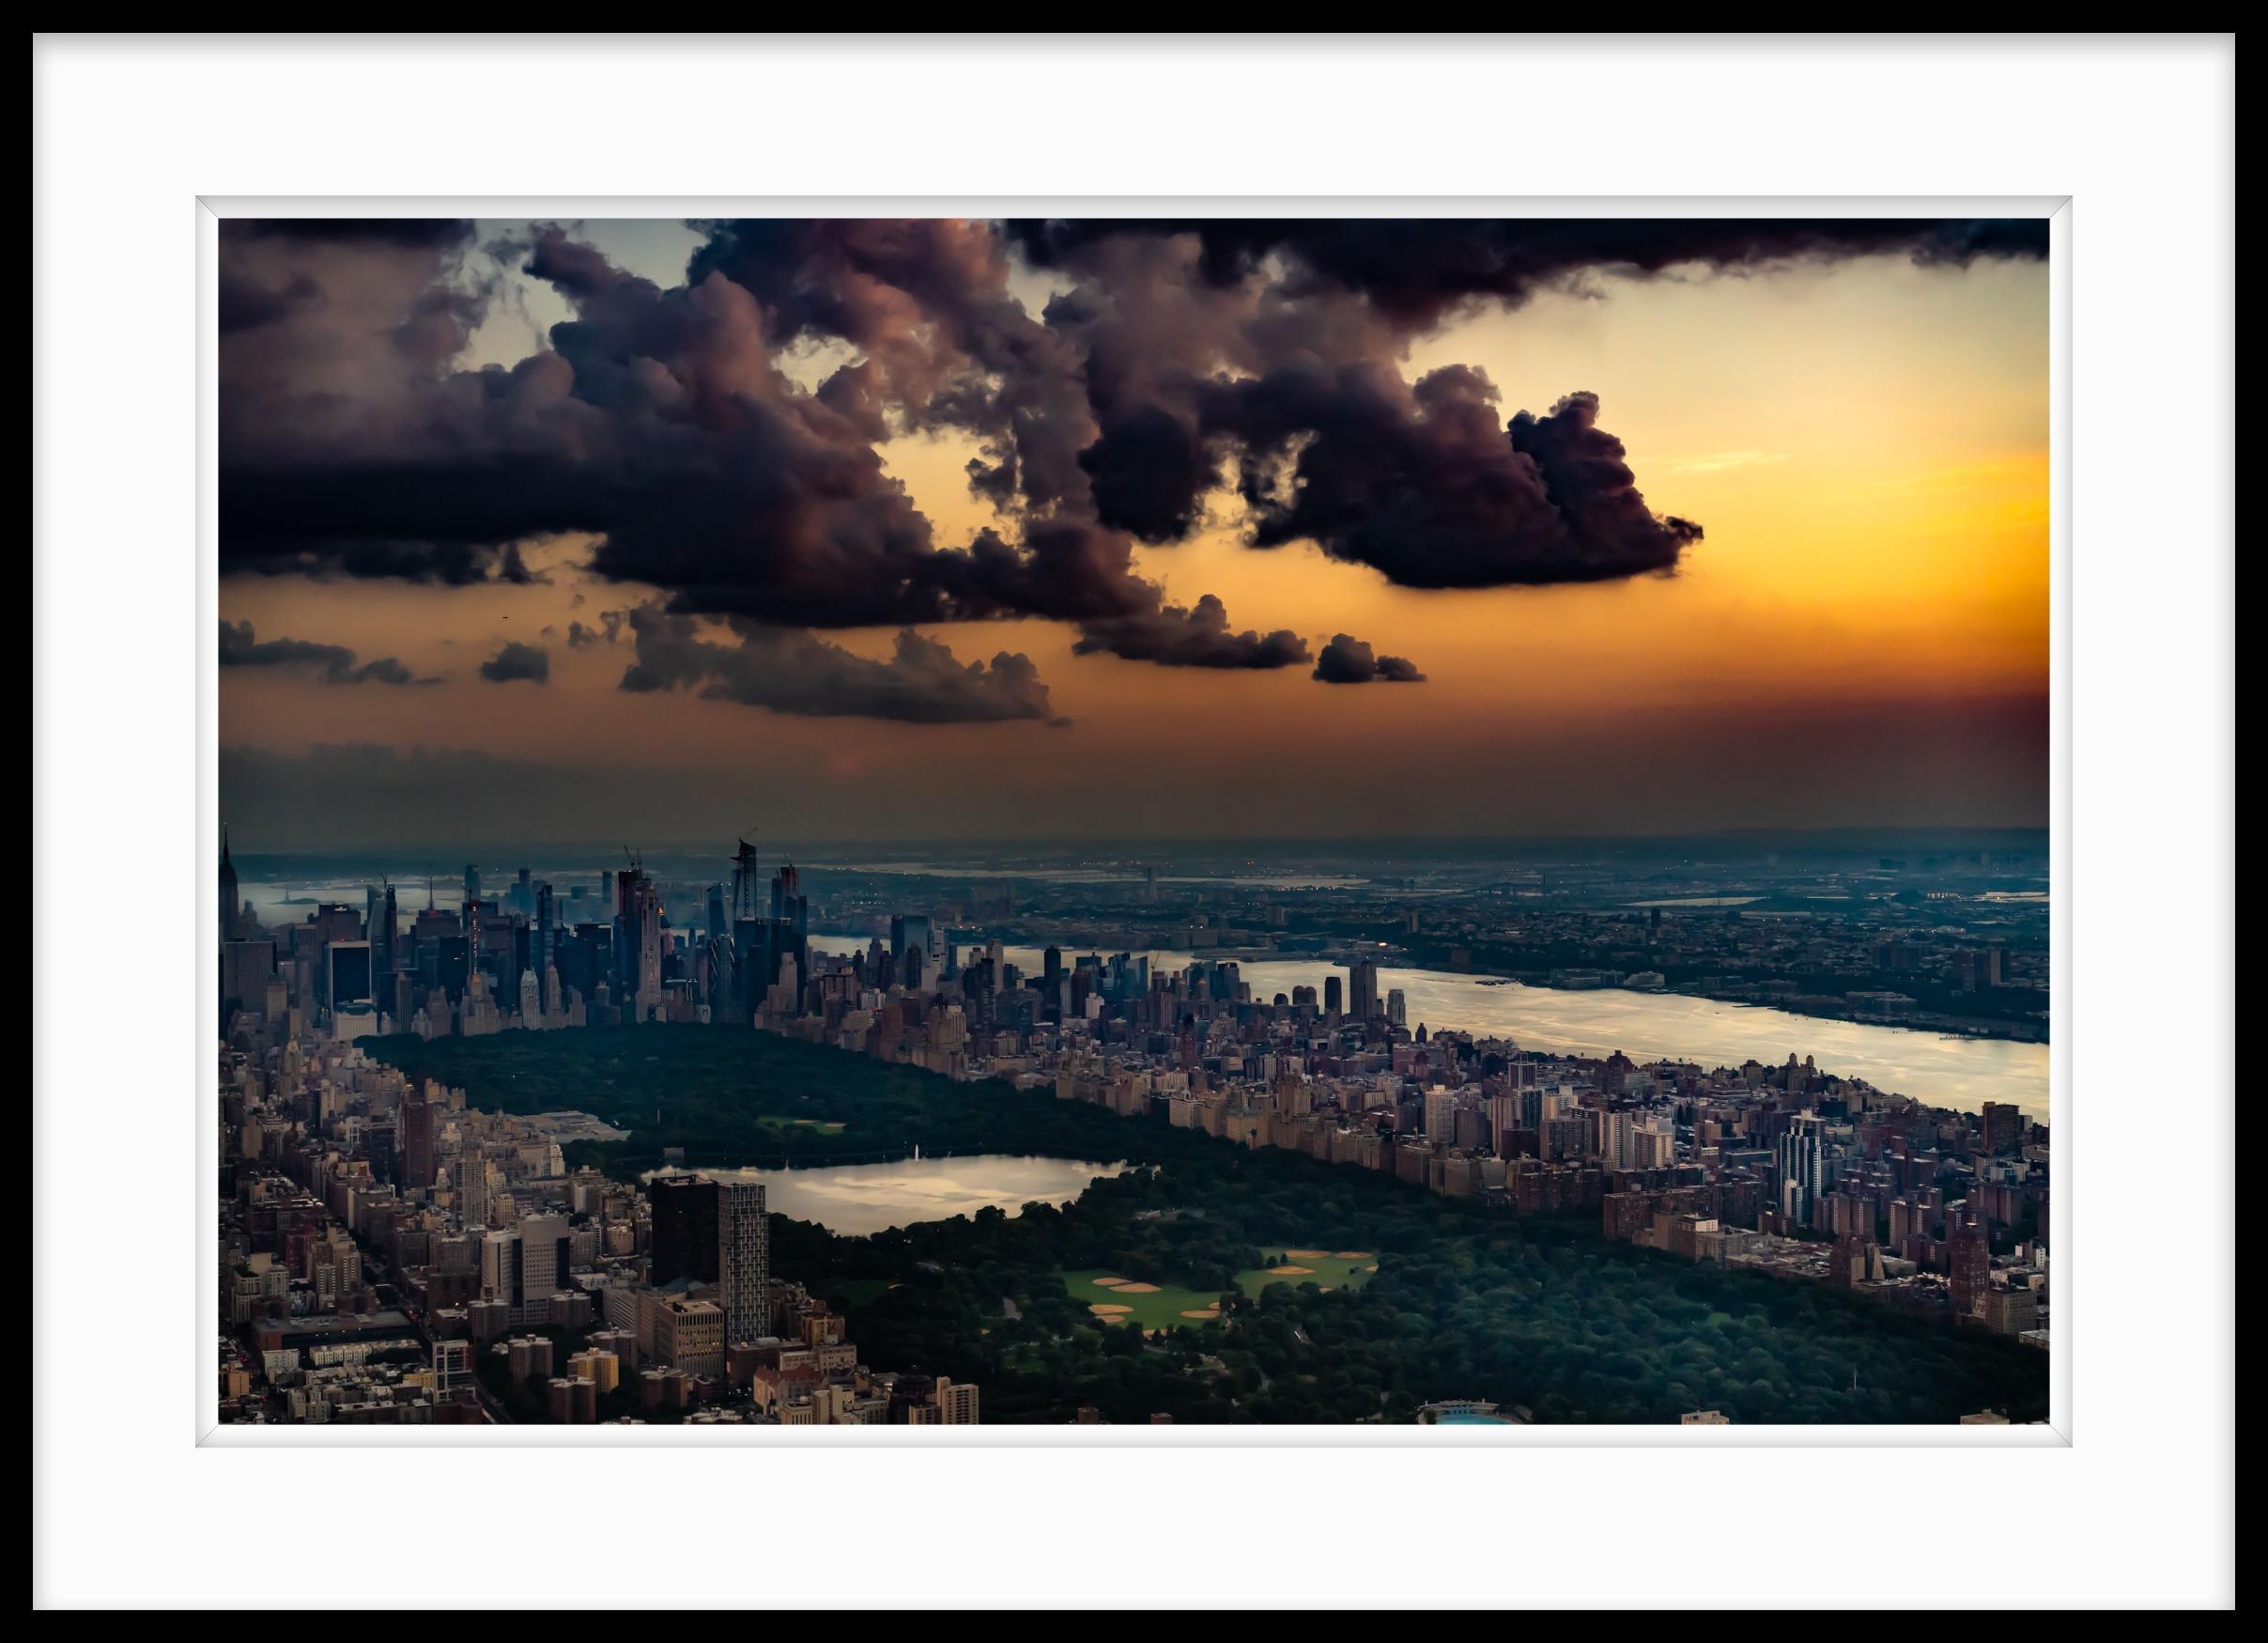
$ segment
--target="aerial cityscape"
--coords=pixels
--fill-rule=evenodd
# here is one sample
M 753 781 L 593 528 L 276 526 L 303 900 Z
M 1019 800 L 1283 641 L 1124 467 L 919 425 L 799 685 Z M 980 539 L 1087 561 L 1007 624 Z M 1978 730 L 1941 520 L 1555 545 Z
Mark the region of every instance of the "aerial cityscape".
M 1966 1058 L 2032 1031 L 2003 994 L 2038 996 L 2042 840 L 1912 860 L 1735 850 L 1673 863 L 1639 850 L 1595 871 L 1460 860 L 1370 881 L 1335 859 L 1257 884 L 1232 860 L 1029 863 L 1032 878 L 963 882 L 916 864 L 766 867 L 745 839 L 707 885 L 639 862 L 543 876 L 469 865 L 445 889 L 378 879 L 357 903 L 246 878 L 224 857 L 224 1418 L 363 1421 L 1541 1420 L 2037 1418 L 2044 1395 L 2048 1153 L 2040 1068 Z M 1821 1011 L 1810 1037 L 1872 1065 L 1918 1033 L 1885 1026 L 1890 979 L 1936 996 L 1952 1073 L 2007 1099 L 1919 1098 L 1791 1050 L 1723 1062 L 1590 1048 L 1556 1003 L 1605 989 L 1667 1004 L 1737 992 Z M 1427 1309 L 1491 1297 L 1451 1252 L 1503 1261 L 1506 1235 L 1597 1268 L 1455 1339 Z M 1417 1017 L 1410 997 L 1455 986 L 1527 1013 L 1524 1031 Z M 1800 1016 L 1742 1004 L 1714 1014 L 1758 1046 L 1807 1029 Z M 1673 1368 L 1628 1336 L 1633 1303 L 1679 1341 Z M 1475 949 L 1533 952 L 1535 983 L 1471 969 Z M 1034 1187 L 1059 1211 L 1004 1219 L 995 1180 Z M 1664 978 L 1736 961 L 1746 980 Z M 1849 992 L 1811 991 L 1840 962 Z M 1658 1036 L 1640 1013 L 1606 1030 Z M 1377 1344 L 1412 1326 L 1441 1342 Z M 1841 1290 L 1877 1315 L 1801 1292 Z
M 2044 224 L 2033 220 L 1334 219 L 487 222 L 249 218 L 221 227 L 217 1402 L 224 1425 L 2021 1425 L 2049 1414 L 2051 1180 Z
M 29 1249 L 33 1608 L 209 1612 L 321 1630 L 350 1610 L 853 1612 L 2010 1612 L 2234 1608 L 2243 1248 L 2234 33 L 35 32 L 33 36 Z M 128 1329 L 99 1339 L 113 1275 L 130 1275 Z M 186 987 L 130 952 L 190 944 Z

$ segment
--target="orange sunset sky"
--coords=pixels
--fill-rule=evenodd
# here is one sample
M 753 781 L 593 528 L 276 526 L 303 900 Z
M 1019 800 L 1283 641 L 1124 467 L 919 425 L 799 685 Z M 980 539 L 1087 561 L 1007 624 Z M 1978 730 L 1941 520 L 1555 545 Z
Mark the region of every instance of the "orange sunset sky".
M 1928 263 L 1892 253 L 1632 277 L 1605 267 L 1508 302 L 1476 302 L 1396 343 L 1406 379 L 1457 364 L 1486 371 L 1504 418 L 1591 391 L 1651 510 L 1705 528 L 1670 571 L 1552 586 L 1410 588 L 1303 541 L 1256 550 L 1236 492 L 1216 488 L 1189 540 L 1135 546 L 1134 566 L 1177 605 L 1217 595 L 1235 628 L 1289 628 L 1316 650 L 1343 631 L 1423 670 L 1423 683 L 1334 688 L 1302 666 L 1230 671 L 1074 654 L 1075 625 L 1043 617 L 917 624 L 965 663 L 1020 652 L 1035 666 L 1056 721 L 926 723 L 775 711 L 684 690 L 623 690 L 629 639 L 570 644 L 567 631 L 657 596 L 587 568 L 600 532 L 573 530 L 519 539 L 532 579 L 451 585 L 382 575 L 246 573 L 224 559 L 220 614 L 257 635 L 397 659 L 418 684 L 341 683 L 311 665 L 223 667 L 224 816 L 270 848 L 492 838 L 690 838 L 754 824 L 792 838 L 1668 834 L 1742 828 L 2045 825 L 2047 790 L 2048 551 L 2047 270 L 2044 259 Z M 514 366 L 574 307 L 508 254 L 474 247 L 452 277 L 489 284 L 462 347 L 436 369 Z M 954 427 L 893 428 L 875 449 L 944 546 L 1002 522 L 965 477 L 980 442 Z M 702 231 L 678 224 L 588 224 L 572 235 L 662 289 L 681 285 Z M 854 342 L 810 336 L 778 345 L 778 364 L 804 391 L 860 358 Z M 1013 259 L 1010 288 L 1035 318 L 1073 278 Z M 491 682 L 479 667 L 513 641 L 545 652 L 548 679 Z M 825 643 L 887 659 L 897 625 L 827 629 Z

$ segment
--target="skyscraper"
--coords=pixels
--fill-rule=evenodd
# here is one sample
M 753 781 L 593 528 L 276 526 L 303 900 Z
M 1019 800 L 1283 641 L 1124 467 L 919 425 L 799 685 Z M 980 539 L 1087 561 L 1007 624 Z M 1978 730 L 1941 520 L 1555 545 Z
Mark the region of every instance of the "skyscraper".
M 369 891 L 365 933 L 372 948 L 372 995 L 382 1009 L 392 1009 L 391 982 L 399 968 L 399 925 L 396 894 L 390 882 L 379 891 Z
M 523 1266 L 521 1239 L 517 1231 L 491 1230 L 484 1234 L 481 1248 L 481 1278 L 484 1295 L 516 1309 L 523 1304 Z
M 1948 1228 L 1948 1258 L 1952 1309 L 1956 1318 L 1968 1319 L 1981 1316 L 1991 1273 L 1989 1234 L 1979 1217 L 1965 1211 L 1951 1217 Z
M 220 864 L 218 904 L 220 938 L 224 942 L 239 939 L 240 910 L 239 880 L 231 860 L 225 826 L 224 831 L 224 847 Z
M 728 1346 L 771 1334 L 768 1252 L 768 1223 L 764 1187 L 751 1182 L 717 1183 L 718 1275 Z
M 2009 1152 L 2020 1141 L 2026 1126 L 2026 1121 L 2020 1109 L 2013 1105 L 1988 1101 L 1983 1104 L 1981 1118 L 1982 1143 L 1984 1151 L 1995 1155 Z
M 264 1010 L 266 986 L 276 967 L 272 940 L 230 940 L 223 944 L 221 998 L 224 1026 L 232 1008 L 258 1012 Z
M 435 1139 L 437 1112 L 420 1093 L 402 1104 L 399 1134 L 403 1163 L 403 1185 L 408 1187 L 429 1188 L 436 1183 Z
M 1379 1015 L 1381 1008 L 1376 962 L 1367 958 L 1357 958 L 1350 963 L 1350 1011 L 1358 1020 L 1366 1021 Z
M 325 1003 L 335 1012 L 351 1005 L 371 1003 L 374 998 L 371 943 L 362 940 L 331 941 L 325 948 Z
M 1815 1114 L 1805 1112 L 1795 1117 L 1778 1141 L 1777 1152 L 1782 1213 L 1791 1223 L 1807 1227 L 1823 1184 L 1823 1123 Z
M 547 1011 L 557 1011 L 562 1004 L 557 996 L 554 977 L 558 957 L 558 922 L 555 897 L 551 885 L 547 881 L 538 886 L 535 894 L 535 919 L 531 964 L 538 978 L 540 1001 Z
M 651 877 L 636 865 L 617 873 L 617 978 L 622 995 L 629 1006 L 628 1019 L 645 1022 L 661 1001 L 661 901 Z
M 548 1301 L 554 1293 L 567 1286 L 571 1264 L 569 1218 L 562 1214 L 547 1213 L 524 1217 L 517 1227 L 520 1253 L 520 1302 L 532 1307 Z
M 651 1280 L 658 1286 L 687 1277 L 701 1282 L 717 1282 L 720 1268 L 719 1190 L 717 1182 L 692 1174 L 659 1177 L 647 1186 L 652 1219 Z

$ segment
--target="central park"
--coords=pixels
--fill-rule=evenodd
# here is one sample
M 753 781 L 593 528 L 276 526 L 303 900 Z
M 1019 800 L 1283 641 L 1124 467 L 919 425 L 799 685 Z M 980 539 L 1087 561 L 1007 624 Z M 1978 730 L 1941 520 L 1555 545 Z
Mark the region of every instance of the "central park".
M 1705 1407 L 1745 1423 L 1948 1423 L 1989 1408 L 2018 1421 L 2045 1418 L 2048 1378 L 2035 1348 L 1838 1289 L 1686 1261 L 1605 1238 L 1595 1211 L 1524 1217 L 1284 1150 L 1261 1149 L 994 1080 L 963 1082 L 739 1027 L 645 1026 L 625 1029 L 363 1040 L 364 1048 L 413 1077 L 464 1089 L 470 1106 L 520 1115 L 583 1110 L 627 1137 L 569 1144 L 566 1160 L 625 1182 L 666 1163 L 694 1169 L 809 1167 L 957 1154 L 1125 1161 L 1065 1203 L 995 1207 L 854 1237 L 775 1215 L 770 1269 L 839 1304 L 868 1359 L 983 1384 L 988 1421 L 1064 1422 L 1088 1406 L 1112 1421 L 1329 1423 L 1409 1420 L 1428 1402 L 1473 1399 L 1524 1410 L 1535 1422 L 1663 1423 Z

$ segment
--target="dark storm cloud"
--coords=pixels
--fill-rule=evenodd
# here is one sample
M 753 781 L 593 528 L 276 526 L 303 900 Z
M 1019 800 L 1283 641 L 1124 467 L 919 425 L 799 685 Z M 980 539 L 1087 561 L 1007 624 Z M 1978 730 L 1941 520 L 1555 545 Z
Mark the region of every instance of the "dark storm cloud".
M 1329 684 L 1399 683 L 1423 682 L 1425 675 L 1406 658 L 1374 655 L 1371 644 L 1340 632 L 1320 650 L 1312 677 Z
M 887 661 L 860 657 L 807 632 L 743 622 L 734 625 L 732 644 L 704 639 L 695 617 L 648 605 L 628 613 L 637 659 L 622 677 L 620 689 L 632 693 L 693 689 L 706 698 L 805 717 L 864 717 L 928 724 L 1032 720 L 1055 723 L 1046 688 L 1026 656 L 1003 652 L 985 662 L 960 663 L 948 646 L 908 630 L 900 631 Z
M 1228 634 L 1225 615 L 1174 606 L 1133 561 L 1136 542 L 1165 548 L 1205 528 L 1213 498 L 1242 504 L 1244 539 L 1262 550 L 1304 541 L 1412 588 L 1474 588 L 1594 581 L 1673 570 L 1701 527 L 1653 512 L 1588 393 L 1503 423 L 1487 377 L 1458 365 L 1410 382 L 1401 368 L 1412 335 L 1472 302 L 1513 303 L 1600 274 L 1644 279 L 1697 269 L 1730 274 L 1875 254 L 1942 265 L 2045 254 L 2042 224 L 1995 221 L 1217 221 L 1195 223 L 741 221 L 711 223 L 682 284 L 665 287 L 625 271 L 563 229 L 545 226 L 478 249 L 466 223 L 299 221 L 224 224 L 222 236 L 221 527 L 224 572 L 385 577 L 441 585 L 536 581 L 520 544 L 571 533 L 596 539 L 586 568 L 604 581 L 658 591 L 671 612 L 733 618 L 748 645 L 820 658 L 836 648 L 784 630 L 1031 618 L 1078 624 L 1081 647 L 1172 666 L 1281 666 L 1305 659 L 1294 635 Z M 888 438 L 947 432 L 975 442 L 967 483 L 1001 517 L 964 543 L 942 543 L 876 450 Z M 554 288 L 573 311 L 536 352 L 508 369 L 457 364 L 500 292 L 500 255 Z M 1011 289 L 1019 253 L 1065 284 L 1035 317 Z M 841 361 L 810 390 L 783 367 L 816 347 Z M 863 702 L 902 700 L 829 659 L 825 674 Z
M 1680 549 L 1703 537 L 1701 525 L 1674 516 L 1658 518 L 1646 508 L 1620 441 L 1597 427 L 1598 400 L 1595 393 L 1578 392 L 1563 397 L 1541 418 L 1522 411 L 1512 418 L 1506 432 L 1514 449 L 1532 462 L 1558 513 L 1566 542 L 1582 574 L 1566 573 L 1565 581 L 1671 568 Z
M 218 660 L 221 667 L 267 667 L 314 670 L 326 685 L 378 684 L 403 686 L 418 682 L 409 669 L 393 656 L 361 663 L 357 652 L 343 646 L 286 638 L 258 641 L 251 622 L 233 623 L 224 619 L 220 624 Z
M 2044 219 L 1348 219 L 1020 221 L 1008 226 L 1026 255 L 1040 267 L 1076 267 L 1092 246 L 1114 238 L 1190 236 L 1198 244 L 1201 273 L 1213 285 L 1234 285 L 1253 277 L 1273 254 L 1289 262 L 1294 288 L 1332 287 L 1360 294 L 1399 324 L 1430 325 L 1462 302 L 1481 297 L 1516 304 L 1543 290 L 1595 273 L 1643 278 L 1694 264 L 1718 271 L 1761 271 L 1802 262 L 1825 262 L 1875 255 L 1905 256 L 1919 264 L 1965 266 L 1980 258 L 2044 258 L 2048 231 Z
M 485 315 L 494 284 L 468 271 L 471 225 L 453 222 L 331 223 L 320 219 L 224 222 L 220 238 L 220 284 L 224 334 L 220 356 L 221 554 L 224 573 L 305 573 L 392 578 L 450 585 L 526 574 L 511 550 L 548 511 L 559 529 L 574 528 L 573 507 L 530 505 L 523 478 L 502 483 L 508 468 L 486 432 L 541 401 L 543 371 L 461 373 L 449 368 Z M 514 455 L 519 463 L 552 464 L 554 481 L 566 478 L 572 454 L 527 439 Z
M 548 682 L 550 667 L 548 652 L 545 648 L 515 641 L 506 643 L 494 657 L 482 663 L 478 671 L 481 678 L 493 683 L 530 682 L 541 685 Z
M 486 288 L 462 275 L 465 236 L 243 234 L 224 240 L 240 287 L 301 292 L 228 350 L 222 441 L 224 554 L 230 569 L 393 577 L 450 585 L 530 579 L 519 540 L 573 530 L 600 535 L 590 567 L 605 579 L 665 589 L 674 609 L 820 628 L 1029 616 L 1077 621 L 1156 617 L 1162 596 L 1131 567 L 1131 538 L 1169 543 L 1196 529 L 1227 455 L 1241 458 L 1261 547 L 1304 536 L 1416 586 L 1483 585 L 1659 568 L 1684 537 L 1659 529 L 1596 550 L 1563 523 L 1597 514 L 1587 496 L 1536 497 L 1496 450 L 1475 475 L 1454 412 L 1432 413 L 1398 379 L 1373 327 L 1326 303 L 1257 304 L 1222 299 L 1178 243 L 1100 251 L 1106 277 L 1034 320 L 1008 293 L 1004 249 L 981 224 L 802 223 L 722 225 L 692 264 L 693 284 L 663 290 L 554 229 L 530 238 L 525 265 L 575 306 L 544 350 L 508 370 L 447 367 L 483 314 Z M 971 486 L 1021 514 L 1020 528 L 944 549 L 873 447 L 892 426 L 965 430 L 984 446 Z M 777 368 L 781 348 L 818 335 L 866 350 L 810 395 Z M 1291 471 L 1273 491 L 1253 475 L 1287 461 Z M 333 266 L 344 245 L 358 251 L 351 282 Z M 1334 480 L 1338 456 L 1362 448 L 1362 463 Z
M 985 452 L 970 472 L 973 490 L 998 504 L 1019 497 L 1034 512 L 1078 511 L 1086 487 L 1074 456 L 1092 437 L 1081 379 L 1083 362 L 1072 339 L 1030 316 L 1011 290 L 1008 244 L 992 225 L 978 222 L 861 220 L 717 222 L 690 267 L 691 281 L 719 275 L 754 294 L 779 340 L 841 340 L 863 355 L 820 386 L 819 398 L 867 427 L 956 428 L 977 437 Z
M 297 311 L 321 301 L 321 291 L 315 282 L 303 274 L 287 277 L 271 286 L 224 268 L 218 289 L 219 329 L 224 335 L 282 320 Z
M 1405 335 L 1356 295 L 1331 288 L 1291 294 L 1285 281 L 1259 276 L 1227 287 L 1211 279 L 1199 240 L 1117 235 L 1094 240 L 1065 266 L 1084 283 L 1048 307 L 1050 324 L 1079 341 L 1097 438 L 1077 454 L 1097 521 L 1156 546 L 1180 541 L 1204 525 L 1207 500 L 1234 470 L 1248 544 L 1264 549 L 1310 540 L 1333 557 L 1368 566 L 1398 584 L 1432 590 L 1604 581 L 1673 568 L 1702 530 L 1688 520 L 1655 516 L 1645 505 L 1619 442 L 1597 426 L 1596 396 L 1573 394 L 1544 416 L 1500 421 L 1493 384 L 1475 367 L 1449 366 L 1411 384 L 1400 368 Z
M 1158 404 L 1138 405 L 1105 425 L 1097 442 L 1078 454 L 1078 461 L 1088 475 L 1099 518 L 1148 542 L 1162 543 L 1185 539 L 1200 522 L 1202 498 L 1219 482 L 1219 473 L 1196 427 Z
M 425 349 L 406 346 L 396 308 L 430 295 L 375 279 L 386 300 L 355 316 L 327 310 L 304 322 L 316 355 L 349 361 L 363 390 L 353 409 L 286 380 L 267 395 L 248 382 L 223 431 L 223 528 L 232 570 L 329 570 L 450 583 L 528 577 L 514 543 L 530 536 L 578 530 L 602 535 L 589 567 L 607 580 L 665 589 L 675 609 L 822 628 L 1026 616 L 1073 618 L 1136 612 L 1156 603 L 1156 590 L 1130 570 L 1131 542 L 1083 516 L 1026 519 L 1013 539 L 989 531 L 964 547 L 943 549 L 874 449 L 872 421 L 796 387 L 774 361 L 802 318 L 768 312 L 749 287 L 715 272 L 670 291 L 616 270 L 593 249 L 548 229 L 532 236 L 526 267 L 570 300 L 577 316 L 552 329 L 550 348 L 507 371 L 434 369 Z M 826 322 L 851 325 L 892 362 L 893 401 L 920 415 L 934 383 L 928 344 L 893 345 L 889 323 L 927 329 L 903 292 L 871 314 L 839 305 L 822 311 Z M 411 250 L 427 281 L 447 276 L 447 254 Z M 471 316 L 446 302 L 434 306 L 454 324 Z M 922 286 L 923 299 L 943 303 L 942 286 Z
M 1251 542 L 1260 548 L 1310 539 L 1334 557 L 1372 566 L 1401 586 L 1434 589 L 1583 582 L 1671 569 L 1702 529 L 1689 520 L 1658 518 L 1645 506 L 1618 441 L 1597 426 L 1597 396 L 1572 394 L 1540 418 L 1522 411 L 1504 428 L 1494 409 L 1496 392 L 1484 374 L 1468 366 L 1444 367 L 1408 388 L 1392 373 L 1362 364 L 1334 373 L 1293 367 L 1221 388 L 1206 397 L 1205 426 L 1231 434 L 1243 453 L 1243 491 L 1252 515 Z
M 1310 656 L 1306 642 L 1287 628 L 1263 635 L 1251 629 L 1232 633 L 1223 601 L 1210 593 L 1201 597 L 1194 608 L 1167 605 L 1149 612 L 1087 623 L 1073 647 L 1076 654 L 1109 654 L 1127 659 L 1177 667 L 1271 670 L 1304 663 Z

